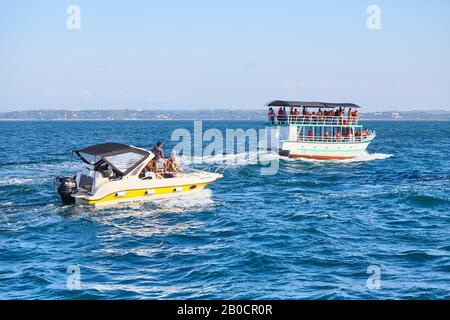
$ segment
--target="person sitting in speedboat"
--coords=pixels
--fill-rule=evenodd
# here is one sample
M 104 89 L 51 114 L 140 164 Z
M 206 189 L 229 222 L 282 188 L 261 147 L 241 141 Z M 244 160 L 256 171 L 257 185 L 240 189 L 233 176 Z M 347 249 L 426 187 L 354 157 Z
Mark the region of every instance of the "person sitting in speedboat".
M 170 156 L 166 164 L 166 172 L 174 174 L 182 173 L 183 172 L 181 168 L 180 169 L 180 164 L 176 155 L 176 151 L 172 151 Z
M 161 174 L 157 172 L 155 166 L 154 161 L 153 159 L 149 161 L 145 167 L 142 173 L 142 177 L 140 178 L 143 178 L 148 179 L 146 178 L 155 179 L 161 179 L 163 178 Z

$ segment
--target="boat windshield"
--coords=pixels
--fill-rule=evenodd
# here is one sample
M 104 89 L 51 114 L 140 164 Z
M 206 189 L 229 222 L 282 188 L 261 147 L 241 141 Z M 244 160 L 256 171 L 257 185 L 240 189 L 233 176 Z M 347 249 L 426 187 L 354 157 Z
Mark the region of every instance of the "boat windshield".
M 122 172 L 126 172 L 131 168 L 137 163 L 141 161 L 141 160 L 146 156 L 138 153 L 132 152 L 121 153 L 123 154 L 114 155 L 106 157 L 104 157 L 104 159 L 116 168 Z
M 149 151 L 139 148 L 118 143 L 103 143 L 84 148 L 79 150 L 73 150 L 80 158 L 84 162 L 95 167 L 101 164 L 102 160 L 110 164 L 116 172 L 118 174 L 122 176 L 126 175 L 145 160 L 148 156 L 153 155 Z M 93 157 L 93 159 L 89 159 L 89 157 Z M 98 160 L 98 158 L 102 159 Z

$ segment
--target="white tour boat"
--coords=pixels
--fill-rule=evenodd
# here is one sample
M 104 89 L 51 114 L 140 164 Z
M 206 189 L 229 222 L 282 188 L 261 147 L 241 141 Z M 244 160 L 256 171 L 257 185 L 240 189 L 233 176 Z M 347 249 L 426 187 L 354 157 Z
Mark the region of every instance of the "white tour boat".
M 352 159 L 365 152 L 369 144 L 376 136 L 375 131 L 366 130 L 359 123 L 358 111 L 360 107 L 354 104 L 346 103 L 333 103 L 290 101 L 275 100 L 267 104 L 269 108 L 269 120 L 266 124 L 266 136 L 269 147 L 279 151 L 280 155 L 292 158 L 305 158 L 321 160 L 339 160 Z
M 221 174 L 189 169 L 185 172 L 162 172 L 156 173 L 146 168 L 147 164 L 154 158 L 154 154 L 150 151 L 140 148 L 117 143 L 104 143 L 73 151 L 83 162 L 89 165 L 84 171 L 78 173 L 73 177 L 59 177 L 55 179 L 58 191 L 64 204 L 81 204 L 99 206 L 138 201 L 147 201 L 167 196 L 181 194 L 204 188 L 209 184 L 223 177 Z

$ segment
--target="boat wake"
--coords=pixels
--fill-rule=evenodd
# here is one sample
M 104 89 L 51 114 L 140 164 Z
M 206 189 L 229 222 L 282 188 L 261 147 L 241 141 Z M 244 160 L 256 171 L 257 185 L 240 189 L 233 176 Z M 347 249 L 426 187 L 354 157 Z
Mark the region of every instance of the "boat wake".
M 246 152 L 242 153 L 230 154 L 222 154 L 207 156 L 181 157 L 181 164 L 185 167 L 197 164 L 201 164 L 205 165 L 223 167 L 225 168 L 236 167 L 251 165 L 256 165 L 262 163 L 266 163 L 272 160 L 276 160 L 280 158 L 279 153 L 265 151 L 261 150 L 261 151 Z
M 188 209 L 197 209 L 206 207 L 214 204 L 212 197 L 212 191 L 209 189 L 203 189 L 190 192 L 185 194 L 181 194 L 176 197 L 168 197 L 163 199 L 155 200 L 154 203 L 160 210 L 164 211 L 164 209 L 170 209 L 171 212 L 176 211 L 182 211 Z
M 389 154 L 379 153 L 369 154 L 368 152 L 364 152 L 364 153 L 357 157 L 348 161 L 353 162 L 371 161 L 376 160 L 382 160 L 390 158 L 394 156 L 393 154 Z
M 277 152 L 256 151 L 258 152 L 250 152 L 234 154 L 217 155 L 200 157 L 181 157 L 181 161 L 183 168 L 197 164 L 202 164 L 210 167 L 216 165 L 214 166 L 225 168 L 230 168 L 250 165 L 265 164 L 272 160 L 295 161 L 301 161 L 315 163 L 331 163 L 329 162 L 344 163 L 366 162 L 370 161 L 387 159 L 395 156 L 392 154 L 377 153 L 369 154 L 367 151 L 352 159 L 342 160 L 321 160 L 301 158 L 289 158 L 280 156 Z

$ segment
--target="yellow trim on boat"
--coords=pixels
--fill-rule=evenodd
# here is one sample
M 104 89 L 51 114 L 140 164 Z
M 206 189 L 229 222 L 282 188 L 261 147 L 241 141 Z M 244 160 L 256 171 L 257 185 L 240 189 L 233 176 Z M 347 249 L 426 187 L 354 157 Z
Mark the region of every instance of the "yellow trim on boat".
M 153 195 L 174 193 L 188 191 L 196 189 L 202 189 L 210 183 L 203 183 L 201 184 L 191 184 L 180 186 L 161 187 L 148 189 L 125 190 L 119 192 L 123 192 L 126 194 L 123 196 L 119 196 L 117 192 L 108 195 L 100 199 L 92 200 L 85 200 L 85 204 L 92 205 L 99 203 L 110 201 L 133 198 L 142 197 L 148 197 Z M 151 190 L 155 192 L 147 193 Z

